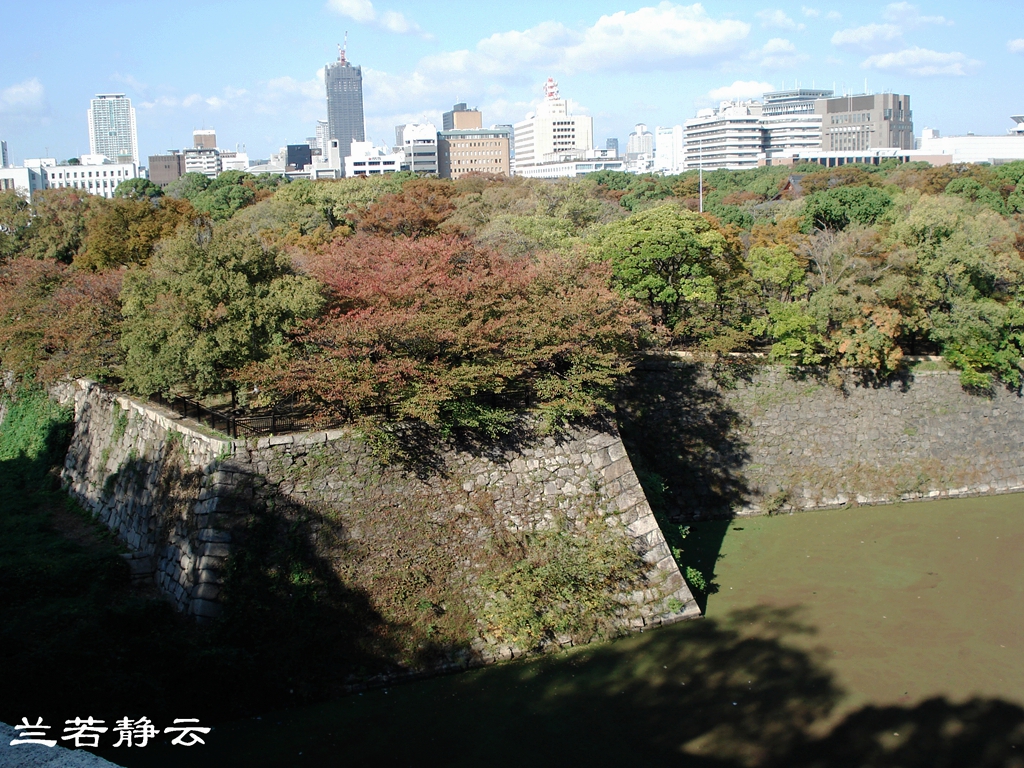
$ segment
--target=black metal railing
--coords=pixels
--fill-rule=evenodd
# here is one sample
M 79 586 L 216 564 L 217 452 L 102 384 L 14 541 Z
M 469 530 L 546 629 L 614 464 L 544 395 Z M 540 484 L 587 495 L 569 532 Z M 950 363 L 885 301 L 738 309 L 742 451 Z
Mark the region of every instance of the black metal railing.
M 241 415 L 208 407 L 190 398 L 176 395 L 168 396 L 157 394 L 150 396 L 152 401 L 164 406 L 187 418 L 191 418 L 214 429 L 225 433 L 234 438 L 243 437 L 254 437 L 291 432 L 336 428 L 350 421 L 348 418 L 300 411 L 280 411 L 276 409 L 267 413 L 261 413 Z
M 244 414 L 238 414 L 209 407 L 193 399 L 178 395 L 163 395 L 158 393 L 151 396 L 149 400 L 170 409 L 183 416 L 197 421 L 234 438 L 255 437 L 293 432 L 333 429 L 354 422 L 354 416 L 347 408 L 338 413 L 323 413 L 297 407 L 293 402 L 283 402 L 269 412 Z M 526 390 L 478 393 L 471 398 L 473 402 L 495 408 L 518 409 L 531 407 L 533 400 L 532 392 Z M 388 402 L 363 407 L 360 412 L 364 415 L 378 415 L 390 420 L 396 410 L 395 404 Z

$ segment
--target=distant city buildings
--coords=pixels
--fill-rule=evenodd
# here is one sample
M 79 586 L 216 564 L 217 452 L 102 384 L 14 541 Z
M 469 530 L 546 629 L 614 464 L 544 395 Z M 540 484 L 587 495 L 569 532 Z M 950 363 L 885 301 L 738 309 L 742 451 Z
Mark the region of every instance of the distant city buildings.
M 337 62 L 327 64 L 325 68 L 325 82 L 328 118 L 327 138 L 338 139 L 342 157 L 352 156 L 351 146 L 353 142 L 365 142 L 365 136 L 361 67 L 352 65 L 347 59 L 345 48 L 339 48 L 339 57 Z
M 8 150 L 8 146 L 6 141 L 0 140 L 0 168 L 7 168 L 10 164 Z
M 91 105 L 87 113 L 90 148 L 90 155 L 102 155 L 114 162 L 126 162 L 139 163 L 139 158 L 135 111 L 125 93 L 117 94 L 99 94 L 91 101 Z
M 516 169 L 517 175 L 527 175 L 524 169 L 550 162 L 559 162 L 558 153 L 593 150 L 593 119 L 589 116 L 583 115 L 575 116 L 570 113 L 567 100 L 561 98 L 557 82 L 549 77 L 544 87 L 544 97 L 536 110 L 514 125 Z

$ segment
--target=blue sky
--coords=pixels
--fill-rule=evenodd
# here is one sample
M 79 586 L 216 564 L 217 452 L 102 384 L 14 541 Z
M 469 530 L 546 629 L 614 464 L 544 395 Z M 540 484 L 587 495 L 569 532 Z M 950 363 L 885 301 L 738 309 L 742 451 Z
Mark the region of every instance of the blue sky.
M 519 121 L 540 98 L 542 82 L 552 75 L 578 110 L 595 117 L 595 139 L 626 138 L 634 123 L 673 126 L 723 98 L 757 96 L 768 86 L 814 85 L 855 92 L 888 90 L 911 94 L 916 133 L 924 127 L 939 128 L 944 135 L 969 132 L 999 134 L 1010 127 L 1009 115 L 1024 113 L 1024 13 L 1019 2 L 788 2 L 629 3 L 594 0 L 587 2 L 406 2 L 402 0 L 293 0 L 289 2 L 214 0 L 59 1 L 7 2 L 0 20 L 0 136 L 8 141 L 14 160 L 42 156 L 70 157 L 89 151 L 85 111 L 95 92 L 126 92 L 136 107 L 141 155 L 189 145 L 193 128 L 215 127 L 222 148 L 244 143 L 251 157 L 262 157 L 312 134 L 316 119 L 326 115 L 321 68 L 337 57 L 337 44 L 349 31 L 348 59 L 363 67 L 367 137 L 391 144 L 396 124 L 427 119 L 440 123 L 440 114 L 460 100 L 483 109 L 485 124 Z

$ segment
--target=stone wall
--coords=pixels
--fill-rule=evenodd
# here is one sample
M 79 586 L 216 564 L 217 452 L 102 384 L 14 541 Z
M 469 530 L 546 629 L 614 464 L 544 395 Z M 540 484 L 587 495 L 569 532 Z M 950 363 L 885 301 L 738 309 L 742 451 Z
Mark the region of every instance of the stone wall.
M 721 516 L 1006 492 L 1024 489 L 1024 398 L 999 386 L 985 397 L 962 389 L 956 371 L 917 372 L 883 383 L 848 374 L 840 387 L 813 372 L 793 372 L 781 367 L 721 366 L 716 372 L 686 361 L 649 360 L 636 371 L 622 404 L 622 431 L 640 469 L 662 477 L 667 485 L 666 502 L 673 517 L 682 520 Z
M 132 551 L 131 559 L 140 577 L 153 572 L 158 585 L 181 609 L 205 618 L 219 614 L 227 560 L 243 548 L 254 519 L 281 519 L 284 529 L 305 524 L 318 543 L 317 555 L 353 585 L 405 579 L 411 574 L 433 584 L 444 580 L 450 592 L 470 599 L 493 537 L 532 531 L 594 515 L 627 538 L 646 564 L 643 584 L 629 598 L 621 622 L 636 630 L 700 614 L 666 544 L 614 425 L 579 428 L 559 437 L 509 439 L 503 445 L 419 444 L 413 432 L 403 436 L 402 443 L 415 449 L 404 463 L 381 464 L 360 434 L 341 430 L 231 441 L 209 436 L 197 425 L 155 405 L 110 393 L 84 380 L 64 389 L 60 397 L 75 402 L 75 431 L 62 476 L 70 492 L 104 521 Z M 481 661 L 510 656 L 516 651 L 481 630 L 472 647 Z
M 233 442 L 204 434 L 173 413 L 112 392 L 84 379 L 56 388 L 57 399 L 74 406 L 75 429 L 61 477 L 71 495 L 101 520 L 130 551 L 125 556 L 136 580 L 152 579 L 181 611 L 206 619 L 221 613 L 218 595 L 233 528 L 243 522 L 245 510 L 239 509 L 215 467 L 233 452 Z

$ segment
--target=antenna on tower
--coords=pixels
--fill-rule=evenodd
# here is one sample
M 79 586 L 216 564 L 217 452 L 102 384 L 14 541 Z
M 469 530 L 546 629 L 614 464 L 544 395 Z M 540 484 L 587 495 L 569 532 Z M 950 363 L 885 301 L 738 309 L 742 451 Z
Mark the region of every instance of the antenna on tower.
M 339 53 L 339 61 L 343 64 L 347 64 L 347 45 L 348 33 L 346 30 L 344 38 L 344 45 L 338 45 Z

